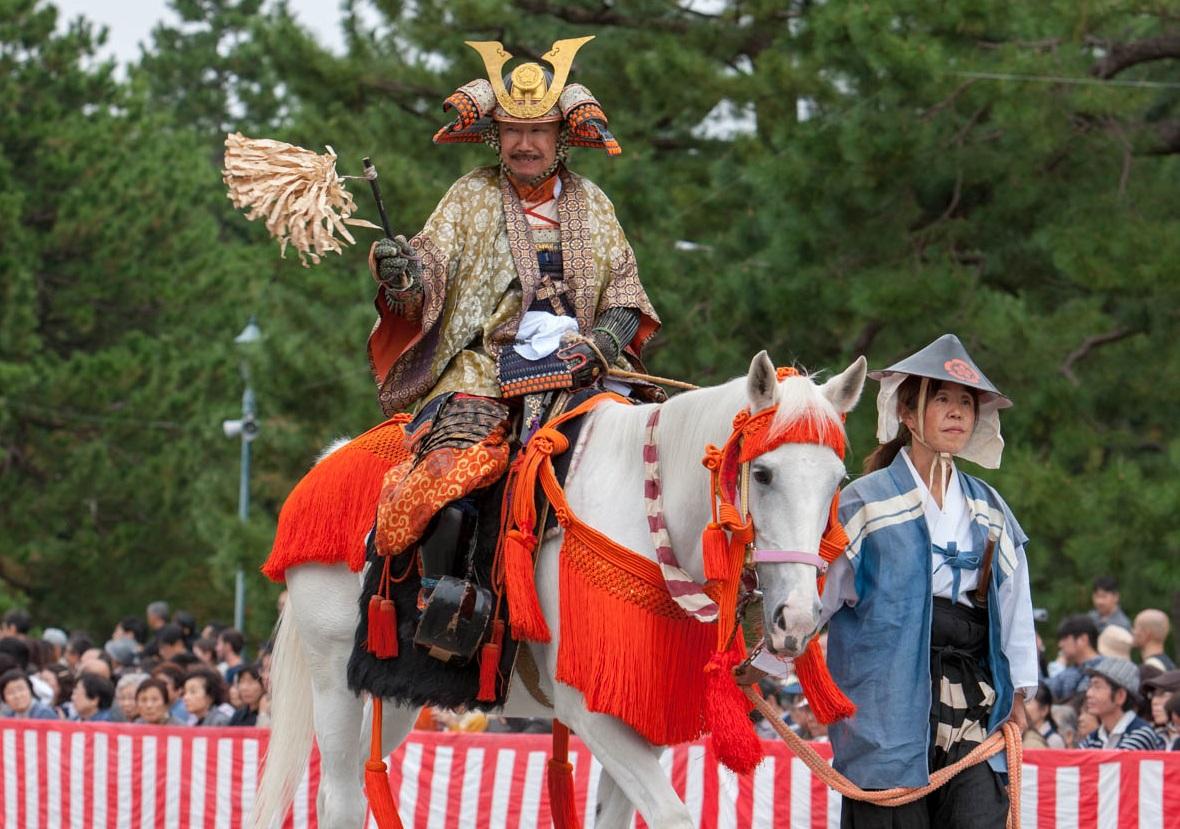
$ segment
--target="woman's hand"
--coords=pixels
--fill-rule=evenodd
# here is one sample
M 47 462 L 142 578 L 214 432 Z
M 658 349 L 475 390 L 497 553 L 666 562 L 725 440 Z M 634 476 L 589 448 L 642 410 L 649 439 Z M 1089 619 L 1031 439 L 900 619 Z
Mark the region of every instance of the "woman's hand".
M 1018 727 L 1022 733 L 1028 729 L 1028 720 L 1025 705 L 1025 696 L 1023 691 L 1015 691 L 1012 710 L 1008 720 L 1014 722 Z

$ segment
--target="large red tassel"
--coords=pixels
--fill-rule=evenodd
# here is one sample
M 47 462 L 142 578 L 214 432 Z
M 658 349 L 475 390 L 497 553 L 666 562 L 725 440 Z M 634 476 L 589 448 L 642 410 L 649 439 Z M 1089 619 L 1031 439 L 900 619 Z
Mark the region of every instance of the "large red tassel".
M 403 829 L 390 786 L 386 765 L 380 751 L 382 728 L 383 702 L 379 697 L 372 697 L 372 732 L 370 757 L 365 765 L 365 792 L 372 815 L 379 829 Z
M 705 668 L 706 682 L 706 719 L 714 751 L 719 761 L 737 774 L 748 774 L 756 768 L 763 758 L 763 750 L 749 717 L 750 705 L 734 680 L 733 671 L 740 659 L 736 648 L 727 651 L 715 653 Z
M 505 585 L 509 606 L 509 613 L 513 637 L 517 639 L 548 643 L 551 639 L 551 634 L 540 607 L 537 595 L 533 563 L 533 552 L 538 544 L 536 538 L 531 535 L 526 535 L 517 529 L 511 529 L 504 540 L 502 551 L 504 558 Z
M 715 522 L 711 522 L 707 526 L 702 535 L 704 573 L 706 581 L 717 580 L 723 580 L 729 577 L 730 568 L 729 547 L 727 535 L 723 527 Z
M 502 644 L 505 626 L 503 621 L 496 619 L 493 624 L 493 632 L 490 641 L 483 645 L 480 654 L 479 686 L 476 699 L 481 702 L 494 702 L 496 698 L 496 682 L 498 675 L 498 669 L 502 651 Z
M 794 660 L 794 667 L 811 709 L 819 721 L 826 725 L 856 714 L 856 707 L 837 685 L 831 676 L 821 648 L 814 638 L 808 645 L 803 654 Z
M 553 753 L 548 765 L 547 781 L 553 829 L 576 829 L 582 825 L 578 816 L 572 766 L 568 761 L 569 730 L 563 723 L 553 720 Z

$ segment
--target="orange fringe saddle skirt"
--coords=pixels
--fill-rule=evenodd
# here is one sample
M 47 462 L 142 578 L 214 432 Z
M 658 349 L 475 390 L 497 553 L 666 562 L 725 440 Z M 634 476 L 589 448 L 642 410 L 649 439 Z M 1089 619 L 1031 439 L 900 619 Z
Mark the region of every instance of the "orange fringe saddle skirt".
M 272 551 L 260 571 L 273 581 L 283 583 L 287 568 L 312 563 L 331 565 L 345 563 L 356 573 L 363 568 L 365 557 L 365 538 L 373 526 L 378 499 L 387 473 L 395 467 L 410 462 L 411 456 L 405 445 L 404 428 L 411 418 L 408 414 L 400 414 L 364 433 L 330 454 L 310 470 L 291 491 L 281 510 Z
M 611 715 L 627 723 L 653 745 L 670 745 L 696 739 L 706 733 L 706 683 L 702 681 L 704 668 L 717 647 L 716 623 L 702 623 L 688 616 L 669 596 L 659 565 L 634 553 L 594 550 L 571 533 L 567 533 L 560 554 L 560 632 L 556 679 L 582 691 L 589 710 Z M 731 648 L 744 652 L 744 644 L 738 636 Z

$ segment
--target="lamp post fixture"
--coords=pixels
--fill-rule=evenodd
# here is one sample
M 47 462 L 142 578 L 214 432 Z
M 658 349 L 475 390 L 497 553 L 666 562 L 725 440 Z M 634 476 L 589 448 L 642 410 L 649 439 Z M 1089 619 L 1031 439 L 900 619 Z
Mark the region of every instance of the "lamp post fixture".
M 242 416 L 240 420 L 224 420 L 222 426 L 224 434 L 229 438 L 241 438 L 241 457 L 238 504 L 238 517 L 243 524 L 248 523 L 250 498 L 249 484 L 252 458 L 251 444 L 258 435 L 260 428 L 256 415 L 255 396 L 250 384 L 250 374 L 248 364 L 243 357 L 240 368 L 245 385 L 242 398 Z M 244 572 L 240 564 L 235 573 L 234 606 L 234 628 L 240 631 L 244 629 L 245 585 Z M 251 316 L 246 326 L 234 339 L 235 345 L 248 346 L 259 341 L 263 335 L 255 317 Z

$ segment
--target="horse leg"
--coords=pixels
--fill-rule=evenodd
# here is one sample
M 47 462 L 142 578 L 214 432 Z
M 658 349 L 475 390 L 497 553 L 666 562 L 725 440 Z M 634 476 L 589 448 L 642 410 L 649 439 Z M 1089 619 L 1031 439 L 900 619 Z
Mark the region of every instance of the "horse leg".
M 688 829 L 695 826 L 690 813 L 675 791 L 659 760 L 661 750 L 653 746 L 627 725 L 614 717 L 587 711 L 581 694 L 577 690 L 559 683 L 555 687 L 557 716 L 574 730 L 599 761 L 627 802 L 627 812 L 634 804 L 649 825 L 669 829 Z M 603 819 L 620 821 L 624 812 L 619 795 L 612 792 L 604 804 Z M 626 823 L 603 823 L 602 826 L 626 826 Z
M 635 808 L 622 789 L 610 774 L 603 771 L 600 776 L 597 794 L 598 809 L 594 825 L 595 829 L 630 829 L 634 816 Z
M 343 566 L 306 565 L 289 571 L 287 580 L 290 599 L 296 608 L 316 608 L 315 614 L 296 614 L 311 672 L 315 731 L 321 758 L 321 776 L 317 804 L 318 823 L 322 826 L 361 829 L 365 820 L 366 802 L 362 793 L 363 759 L 358 738 L 362 731 L 363 704 L 347 686 L 347 666 L 359 620 L 358 608 L 361 586 L 358 576 Z

